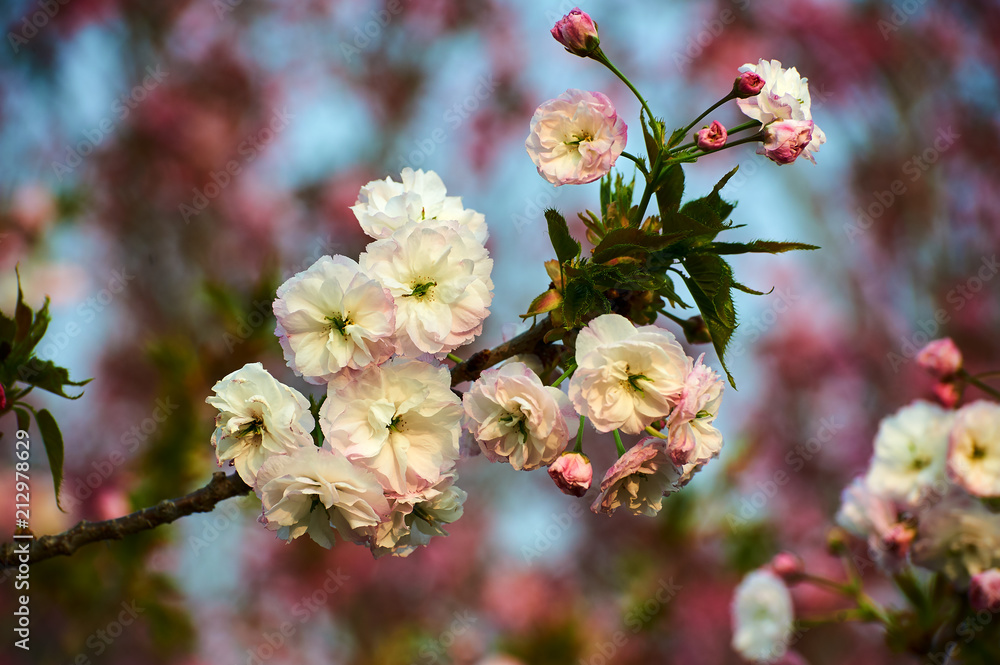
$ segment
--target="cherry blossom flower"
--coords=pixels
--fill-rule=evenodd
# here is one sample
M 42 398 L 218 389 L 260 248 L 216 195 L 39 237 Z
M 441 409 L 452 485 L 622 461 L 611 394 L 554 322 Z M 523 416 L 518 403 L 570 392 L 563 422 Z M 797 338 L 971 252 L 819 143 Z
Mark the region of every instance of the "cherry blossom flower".
M 949 474 L 954 481 L 970 493 L 978 497 L 991 498 L 1000 497 L 1000 404 L 986 401 L 978 401 L 963 407 L 957 413 L 950 435 L 947 461 Z
M 592 483 L 593 470 L 589 459 L 585 454 L 574 452 L 563 452 L 548 468 L 548 473 L 558 488 L 564 493 L 572 496 L 581 497 L 588 491 Z
M 360 258 L 361 266 L 387 289 L 395 301 L 395 340 L 397 353 L 412 357 L 426 353 L 443 355 L 471 341 L 481 333 L 483 322 L 488 315 L 493 296 L 493 284 L 491 277 L 493 262 L 485 248 L 468 232 L 449 222 L 409 224 L 397 230 L 391 237 L 371 243 Z
M 232 462 L 241 478 L 249 485 L 253 485 L 258 471 L 268 457 L 290 452 L 298 448 L 313 446 L 312 431 L 315 423 L 307 399 L 296 390 L 277 381 L 258 363 L 250 363 L 221 379 L 213 388 L 215 395 L 207 397 L 206 402 L 219 410 L 212 439 L 219 463 Z
M 732 646 L 742 657 L 755 662 L 775 662 L 786 653 L 793 632 L 794 611 L 790 591 L 780 577 L 765 569 L 758 569 L 745 576 L 737 588 L 732 607 L 732 617 L 734 629 Z
M 703 364 L 704 353 L 697 361 L 685 379 L 683 390 L 676 406 L 668 418 L 665 430 L 668 437 L 668 445 L 672 459 L 678 467 L 687 464 L 704 464 L 719 454 L 723 443 L 722 434 L 714 425 L 724 390 L 724 382 L 714 370 Z
M 409 556 L 418 546 L 426 546 L 433 536 L 448 536 L 442 525 L 454 523 L 463 515 L 466 492 L 454 485 L 457 475 L 452 473 L 446 475 L 435 485 L 419 492 L 398 496 L 390 496 L 391 513 L 385 521 L 378 525 L 372 545 L 372 551 L 376 558 L 386 555 L 401 557 Z
M 724 125 L 718 121 L 713 121 L 710 125 L 700 130 L 696 134 L 696 143 L 699 148 L 705 151 L 717 150 L 725 145 L 728 137 L 727 131 Z
M 963 360 L 961 352 L 950 338 L 942 338 L 929 343 L 919 351 L 916 357 L 917 362 L 922 368 L 941 379 L 953 377 L 962 368 Z
M 555 186 L 567 184 L 585 184 L 599 179 L 609 172 L 624 149 L 627 141 L 627 126 L 617 113 L 609 98 L 602 93 L 570 89 L 555 99 L 547 101 L 537 108 L 530 122 L 530 132 L 525 144 L 528 152 L 540 175 Z
M 354 369 L 387 360 L 394 353 L 395 307 L 391 294 L 365 273 L 355 261 L 343 256 L 323 256 L 306 270 L 295 275 L 279 287 L 273 308 L 277 321 L 276 331 L 289 367 L 311 383 L 324 384 L 344 368 Z
M 598 47 L 600 42 L 598 34 L 597 25 L 589 15 L 578 8 L 574 8 L 554 25 L 550 31 L 553 37 L 571 53 L 583 57 L 588 57 Z
M 812 140 L 814 125 L 812 120 L 777 120 L 764 128 L 764 139 L 757 149 L 757 154 L 763 154 L 779 165 L 784 165 L 792 163 L 806 150 Z
M 874 492 L 887 498 L 909 503 L 916 503 L 925 491 L 939 485 L 944 481 L 949 432 L 953 421 L 953 414 L 929 402 L 916 401 L 881 421 L 874 443 L 874 453 L 865 482 Z
M 593 319 L 578 335 L 576 353 L 577 369 L 569 382 L 569 395 L 578 413 L 589 418 L 599 431 L 607 432 L 617 429 L 636 435 L 657 419 L 668 415 L 680 397 L 692 363 L 670 332 L 653 325 L 637 328 L 625 317 L 615 314 L 606 314 Z
M 376 240 L 390 237 L 393 232 L 410 222 L 420 222 L 430 220 L 452 221 L 465 232 L 469 232 L 481 244 L 485 244 L 488 238 L 488 231 L 483 214 L 463 207 L 461 197 L 447 195 L 446 187 L 438 174 L 433 171 L 414 170 L 408 166 L 401 171 L 401 182 L 397 182 L 390 177 L 380 180 L 371 181 L 361 188 L 356 204 L 351 208 L 365 233 Z
M 915 535 L 912 525 L 901 521 L 899 508 L 895 501 L 874 493 L 863 478 L 857 478 L 842 492 L 841 505 L 836 517 L 837 524 L 855 536 L 867 541 L 870 555 L 886 571 L 895 571 L 904 563 Z
M 665 440 L 648 436 L 624 453 L 607 472 L 601 482 L 600 491 L 591 508 L 593 512 L 611 515 L 622 504 L 633 514 L 655 516 L 661 510 L 663 497 L 679 489 L 678 483 L 680 472 L 670 459 Z
M 329 449 L 312 446 L 298 449 L 288 454 L 272 456 L 259 469 L 257 491 L 263 506 L 262 520 L 268 530 L 277 531 L 278 537 L 289 541 L 307 533 L 317 544 L 327 548 L 333 546 L 335 529 L 344 539 L 359 543 L 368 543 L 373 536 L 375 526 L 387 516 L 389 508 L 381 486 L 372 473 L 351 463 L 342 455 Z
M 332 384 L 320 413 L 320 424 L 330 446 L 342 452 L 353 462 L 371 470 L 387 490 L 399 496 L 421 491 L 439 482 L 443 474 L 451 469 L 459 455 L 462 410 L 459 398 L 451 391 L 449 370 L 425 362 L 404 358 L 395 358 L 379 366 L 370 366 L 359 371 L 340 385 Z
M 492 461 L 507 461 L 517 470 L 532 470 L 551 463 L 564 451 L 570 438 L 576 435 L 579 423 L 569 399 L 560 389 L 543 385 L 539 377 L 522 362 L 514 362 L 484 371 L 462 398 L 469 430 L 477 440 L 483 453 Z
M 807 79 L 800 76 L 795 67 L 784 69 L 778 60 L 761 60 L 756 65 L 748 63 L 739 68 L 740 73 L 752 73 L 762 77 L 764 84 L 756 95 L 736 100 L 740 110 L 749 117 L 760 122 L 765 127 L 776 121 L 812 121 L 811 98 Z M 813 124 L 808 143 L 795 156 L 800 154 L 810 161 L 815 162 L 814 154 L 826 140 L 825 132 Z M 771 132 L 772 152 L 780 145 L 787 145 L 792 138 L 791 126 L 785 125 L 778 131 Z M 801 140 L 804 125 L 798 125 L 794 137 Z M 757 154 L 766 154 L 759 149 Z
M 910 553 L 914 564 L 944 573 L 961 589 L 968 585 L 971 577 L 990 569 L 1000 566 L 1000 515 L 992 513 L 978 499 L 961 492 L 953 492 L 932 505 L 920 516 L 917 535 Z

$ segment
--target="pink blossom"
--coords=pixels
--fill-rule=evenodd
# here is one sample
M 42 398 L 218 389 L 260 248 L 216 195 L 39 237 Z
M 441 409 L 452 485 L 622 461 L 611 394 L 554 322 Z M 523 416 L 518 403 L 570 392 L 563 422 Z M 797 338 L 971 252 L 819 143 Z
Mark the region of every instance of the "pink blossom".
M 771 123 L 764 129 L 765 135 L 764 142 L 757 150 L 757 154 L 763 154 L 779 165 L 791 164 L 803 153 L 812 140 L 814 124 L 811 120 L 780 120 Z
M 954 381 L 940 381 L 933 387 L 933 392 L 942 405 L 949 409 L 954 408 L 961 398 L 961 390 L 959 385 Z
M 676 465 L 681 466 L 688 464 L 704 464 L 718 455 L 723 443 L 722 433 L 714 426 L 725 384 L 717 373 L 703 363 L 704 353 L 697 361 L 687 375 L 681 395 L 667 422 L 668 447 L 671 458 Z
M 733 92 L 736 96 L 741 99 L 755 96 L 764 88 L 765 82 L 763 78 L 753 71 L 744 71 L 735 79 Z
M 567 52 L 583 57 L 589 56 L 598 46 L 600 42 L 598 34 L 597 25 L 589 15 L 578 8 L 574 8 L 554 25 L 550 32 L 555 39 L 566 48 Z
M 946 378 L 955 375 L 962 368 L 963 362 L 962 354 L 951 338 L 942 338 L 929 343 L 920 350 L 916 357 L 917 363 L 926 370 L 939 378 Z
M 1000 569 L 993 568 L 972 576 L 969 592 L 970 605 L 975 610 L 980 611 L 984 610 L 993 612 L 1000 611 Z
M 548 467 L 548 473 L 560 490 L 566 494 L 578 497 L 583 496 L 591 486 L 593 471 L 589 458 L 585 454 L 574 452 L 565 452 Z
M 602 93 L 570 89 L 555 99 L 547 101 L 537 108 L 530 122 L 530 132 L 525 144 L 528 153 L 541 176 L 556 186 L 567 184 L 585 184 L 599 179 L 609 172 L 624 149 L 627 141 L 627 126 L 617 113 L 609 98 Z
M 724 125 L 717 121 L 713 121 L 709 126 L 698 131 L 696 142 L 698 147 L 705 151 L 716 150 L 724 146 L 727 140 L 728 134 Z
M 799 579 L 804 572 L 804 564 L 802 560 L 798 555 L 787 551 L 781 552 L 774 556 L 770 563 L 770 569 L 787 583 L 793 583 Z
M 647 437 L 626 452 L 606 473 L 601 483 L 601 492 L 592 505 L 591 510 L 596 513 L 612 514 L 622 503 L 631 513 L 655 516 L 661 510 L 663 497 L 679 489 L 680 470 L 671 461 L 665 441 L 655 437 Z

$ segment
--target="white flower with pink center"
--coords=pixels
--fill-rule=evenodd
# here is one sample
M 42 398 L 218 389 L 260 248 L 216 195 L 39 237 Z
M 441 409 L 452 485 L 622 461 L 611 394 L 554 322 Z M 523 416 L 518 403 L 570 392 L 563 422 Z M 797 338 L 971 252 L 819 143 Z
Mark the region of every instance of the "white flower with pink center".
M 602 93 L 570 89 L 555 99 L 547 101 L 537 108 L 530 122 L 530 132 L 525 144 L 528 153 L 541 176 L 554 185 L 589 183 L 599 179 L 610 171 L 626 146 L 627 138 L 627 126 L 617 113 L 609 98 Z
M 273 310 L 277 319 L 276 331 L 288 366 L 310 383 L 324 384 L 344 368 L 355 369 L 387 360 L 394 353 L 395 307 L 391 294 L 364 272 L 356 262 L 344 256 L 323 256 L 306 270 L 295 275 L 278 288 Z
M 948 470 L 952 479 L 970 493 L 978 497 L 989 498 L 1000 497 L 1000 404 L 986 401 L 978 401 L 963 407 L 958 411 L 949 437 Z
M 666 431 L 671 456 L 677 466 L 706 463 L 718 455 L 723 445 L 723 435 L 714 425 L 721 402 L 725 384 L 716 371 L 703 364 L 703 354 L 697 361 L 685 379 L 683 390 L 676 406 L 667 420 Z

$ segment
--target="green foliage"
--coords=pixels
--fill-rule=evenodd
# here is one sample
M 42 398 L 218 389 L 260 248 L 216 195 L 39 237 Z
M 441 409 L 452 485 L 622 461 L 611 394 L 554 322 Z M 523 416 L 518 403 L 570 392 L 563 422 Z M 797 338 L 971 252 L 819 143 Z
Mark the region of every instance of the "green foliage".
M 621 312 L 637 323 L 653 321 L 665 306 L 685 308 L 691 307 L 676 291 L 670 272 L 680 275 L 704 324 L 693 336 L 686 327 L 684 333 L 692 343 L 712 342 L 731 385 L 736 384 L 726 364 L 725 354 L 739 322 L 733 298 L 733 289 L 756 295 L 764 294 L 738 282 L 724 256 L 748 253 L 776 253 L 817 248 L 805 243 L 758 240 L 743 243 L 716 240 L 722 232 L 739 227 L 728 221 L 736 205 L 724 199 L 720 192 L 737 172 L 738 166 L 723 176 L 708 195 L 682 203 L 686 182 L 681 164 L 671 156 L 672 162 L 651 175 L 648 184 L 655 194 L 659 215 L 642 220 L 638 219 L 650 197 L 648 188 L 639 207 L 632 207 L 634 181 L 626 183 L 620 174 L 602 178 L 600 192 L 601 216 L 589 211 L 580 217 L 587 229 L 587 238 L 595 245 L 589 258 L 582 256 L 582 243 L 571 236 L 566 220 L 555 210 L 546 211 L 550 237 L 557 259 L 546 267 L 552 279 L 551 287 L 533 300 L 524 318 L 549 313 L 556 328 L 547 339 L 559 339 L 568 331 L 585 325 L 592 317 L 612 311 Z M 642 123 L 652 161 L 656 130 Z M 670 138 L 671 146 L 683 138 L 676 133 Z
M 42 409 L 37 411 L 23 400 L 35 387 L 68 399 L 78 399 L 83 394 L 70 395 L 65 392 L 65 386 L 81 387 L 90 381 L 75 382 L 70 379 L 68 370 L 57 365 L 52 360 L 40 360 L 35 354 L 38 345 L 44 337 L 51 319 L 48 311 L 49 299 L 45 299 L 43 306 L 36 312 L 25 303 L 18 274 L 18 293 L 13 319 L 0 311 L 0 377 L 6 398 L 6 404 L 0 411 L 0 417 L 14 411 L 19 430 L 28 430 L 32 412 L 41 434 L 53 476 L 57 505 L 63 470 L 64 448 L 62 436 L 56 420 L 49 411 Z

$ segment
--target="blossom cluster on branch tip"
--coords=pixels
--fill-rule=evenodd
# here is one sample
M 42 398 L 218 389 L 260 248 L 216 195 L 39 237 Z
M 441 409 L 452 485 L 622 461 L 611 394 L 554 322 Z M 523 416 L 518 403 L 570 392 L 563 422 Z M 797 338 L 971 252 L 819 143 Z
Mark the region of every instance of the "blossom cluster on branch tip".
M 783 164 L 811 154 L 825 139 L 811 121 L 807 81 L 773 60 L 744 66 L 723 100 L 672 135 L 632 84 L 603 54 L 595 20 L 576 8 L 551 28 L 552 36 L 571 53 L 602 63 L 637 96 L 648 159 L 625 153 L 629 129 L 607 94 L 574 89 L 540 105 L 531 118 L 526 150 L 540 175 L 554 185 L 601 182 L 601 212 L 582 215 L 593 247 L 588 258 L 557 210 L 544 213 L 556 258 L 545 263 L 551 288 L 533 301 L 524 319 L 544 315 L 548 320 L 524 355 L 464 365 L 474 379 L 463 394 L 452 390 L 452 374 L 442 362 L 481 335 L 495 295 L 485 215 L 464 206 L 435 172 L 403 168 L 398 180 L 389 177 L 364 184 L 351 210 L 370 242 L 359 257 L 325 256 L 278 287 L 274 301 L 275 329 L 288 368 L 306 382 L 326 389 L 317 401 L 279 382 L 255 362 L 220 380 L 208 402 L 219 410 L 213 439 L 219 463 L 231 463 L 262 500 L 261 523 L 287 541 L 306 535 L 327 548 L 339 537 L 368 547 L 374 556 L 406 556 L 462 516 L 466 493 L 456 485 L 464 430 L 486 458 L 527 472 L 544 466 L 559 490 L 579 498 L 589 491 L 595 470 L 582 448 L 586 421 L 615 444 L 619 459 L 604 473 L 591 510 L 609 515 L 620 507 L 635 514 L 657 515 L 664 497 L 683 488 L 702 467 L 719 455 L 724 441 L 715 424 L 725 386 L 721 375 L 686 353 L 673 334 L 655 324 L 661 312 L 680 323 L 690 343 L 713 343 L 728 379 L 724 351 L 737 324 L 731 291 L 741 287 L 722 255 L 816 248 L 807 244 L 770 241 L 718 242 L 734 206 L 719 195 L 734 169 L 708 195 L 682 205 L 684 175 L 680 165 L 731 146 L 731 136 L 755 123 L 729 130 L 719 121 L 694 131 L 698 119 L 732 99 L 761 125 L 747 141 L 762 141 L 764 154 Z M 674 289 L 670 271 L 681 275 L 701 315 L 682 322 L 663 308 L 689 306 Z M 621 156 L 633 162 L 645 181 L 638 207 L 632 199 L 636 184 L 609 175 Z M 645 436 L 627 448 L 620 434 Z M 661 212 L 646 218 L 646 208 L 654 199 Z
M 998 398 L 1000 393 L 965 371 L 962 354 L 951 339 L 933 341 L 918 353 L 918 363 L 937 380 L 952 386 L 943 407 L 919 399 L 881 420 L 867 470 L 844 489 L 836 519 L 837 526 L 866 543 L 869 557 L 852 554 L 836 530 L 830 535 L 831 552 L 842 555 L 849 581 L 845 584 L 806 574 L 802 560 L 787 552 L 777 555 L 769 566 L 748 575 L 738 589 L 733 604 L 735 628 L 733 647 L 750 661 L 775 663 L 788 648 L 776 626 L 791 627 L 790 605 L 781 600 L 787 592 L 766 576 L 773 572 L 789 583 L 818 583 L 852 598 L 857 606 L 842 613 L 841 617 L 881 622 L 888 631 L 906 631 L 908 612 L 897 609 L 886 611 L 864 593 L 859 575 L 872 566 L 896 580 L 916 613 L 928 611 L 920 605 L 931 600 L 931 612 L 951 606 L 947 596 L 967 594 L 964 601 L 975 611 L 1000 609 L 1000 513 L 996 512 L 1000 495 L 1000 403 L 983 399 L 955 408 L 968 384 Z M 925 591 L 905 588 L 910 579 L 926 580 L 935 597 L 921 599 Z M 751 600 L 751 588 L 758 599 Z
M 465 493 L 454 485 L 461 433 L 462 401 L 452 392 L 450 372 L 438 360 L 479 335 L 493 297 L 492 262 L 484 244 L 488 236 L 484 216 L 462 207 L 460 198 L 448 195 L 437 173 L 404 169 L 401 183 L 389 178 L 364 185 L 352 209 L 366 233 L 375 238 L 357 261 L 343 256 L 325 256 L 278 287 L 273 309 L 277 320 L 276 332 L 289 368 L 309 382 L 327 387 L 323 405 L 313 405 L 295 390 L 278 382 L 256 362 L 219 381 L 207 402 L 220 410 L 213 439 L 220 464 L 230 461 L 261 498 L 264 525 L 286 541 L 307 534 L 320 545 L 330 548 L 337 532 L 346 540 L 367 545 L 377 557 L 388 553 L 404 557 L 461 516 Z

